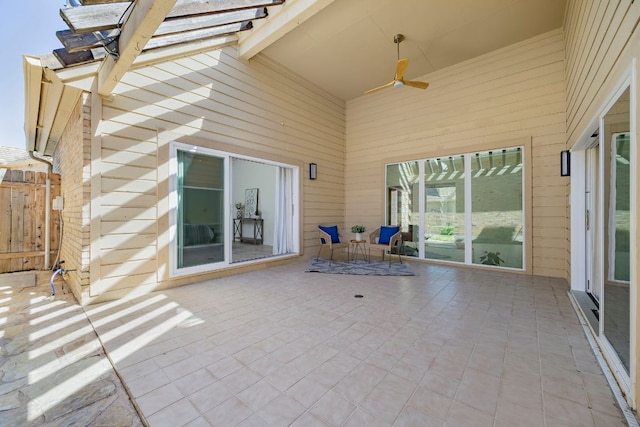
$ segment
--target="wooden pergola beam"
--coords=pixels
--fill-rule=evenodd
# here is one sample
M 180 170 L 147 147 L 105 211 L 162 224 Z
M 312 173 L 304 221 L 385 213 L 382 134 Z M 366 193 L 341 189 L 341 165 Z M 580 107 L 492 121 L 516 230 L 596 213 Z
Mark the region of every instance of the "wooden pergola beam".
M 133 6 L 121 29 L 118 45 L 118 57 L 109 54 L 103 62 L 98 74 L 98 93 L 102 96 L 109 96 L 114 88 L 131 66 L 168 14 L 176 4 L 176 0 L 157 1 L 151 0 L 137 0 Z
M 168 19 L 162 23 L 154 35 L 155 36 L 191 31 L 237 23 L 265 18 L 268 14 L 267 9 L 262 7 L 230 12 L 225 12 L 217 14 L 200 15 L 191 17 Z
M 272 6 L 282 4 L 286 0 L 218 0 L 214 2 L 202 2 L 202 0 L 178 0 L 175 7 L 167 16 L 167 18 L 173 18 L 177 17 L 201 14 L 229 12 L 255 8 Z
M 70 30 L 62 30 L 55 33 L 57 37 L 65 48 L 67 52 L 72 53 L 90 49 L 98 48 L 103 46 L 105 42 L 116 38 L 119 34 L 119 30 L 108 30 L 99 32 L 87 33 L 74 33 Z
M 191 31 L 182 33 L 170 34 L 162 36 L 154 37 L 149 41 L 145 47 L 145 51 L 147 50 L 200 40 L 221 36 L 251 29 L 252 27 L 252 21 L 237 23 Z
M 241 31 L 251 27 L 245 22 L 267 17 L 268 13 L 266 8 L 258 8 L 210 15 L 200 15 L 188 18 L 178 18 L 166 20 L 162 23 L 154 34 L 152 40 L 159 36 L 163 36 L 171 34 L 184 33 L 186 38 L 194 39 L 185 34 L 209 28 L 219 28 L 218 32 L 212 32 L 216 35 L 228 33 L 229 24 L 244 23 L 237 31 Z M 79 52 L 90 49 L 100 48 L 107 42 L 116 38 L 120 34 L 118 29 L 87 33 L 75 33 L 70 30 L 65 30 L 57 31 L 56 35 L 63 45 L 67 52 L 72 53 Z
M 131 2 L 118 2 L 120 3 L 94 4 L 72 8 L 60 9 L 60 16 L 74 33 L 82 33 L 115 29 L 119 27 L 123 16 L 132 5 Z M 165 16 L 168 20 L 181 17 L 223 13 L 228 12 L 236 12 L 241 10 L 252 9 L 282 4 L 285 0 L 220 0 L 204 2 L 200 0 L 178 0 L 171 2 L 175 5 Z

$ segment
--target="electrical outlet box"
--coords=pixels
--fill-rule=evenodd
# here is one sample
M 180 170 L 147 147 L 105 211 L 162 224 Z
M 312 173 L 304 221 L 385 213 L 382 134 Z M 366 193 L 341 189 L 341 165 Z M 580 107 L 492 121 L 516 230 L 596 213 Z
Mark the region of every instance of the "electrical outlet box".
M 64 205 L 64 200 L 62 196 L 58 196 L 54 198 L 52 202 L 52 206 L 53 210 L 57 210 L 59 211 L 63 209 Z

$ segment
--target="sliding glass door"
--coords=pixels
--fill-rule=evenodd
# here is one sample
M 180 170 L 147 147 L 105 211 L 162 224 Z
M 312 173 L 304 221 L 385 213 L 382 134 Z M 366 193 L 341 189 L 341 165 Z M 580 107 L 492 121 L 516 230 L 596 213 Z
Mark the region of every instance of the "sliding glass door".
M 584 312 L 592 312 L 593 316 L 587 315 L 609 362 L 614 366 L 613 372 L 621 383 L 629 390 L 632 365 L 632 292 L 631 272 L 632 264 L 632 207 L 633 169 L 632 154 L 630 89 L 626 88 L 621 92 L 601 118 L 598 131 L 595 135 L 599 141 L 585 149 L 585 242 L 585 290 L 595 308 L 591 310 L 588 304 L 582 303 Z
M 255 261 L 269 257 L 298 253 L 300 236 L 298 204 L 299 192 L 299 167 L 250 157 L 174 142 L 171 147 L 170 176 L 170 259 L 172 276 L 218 269 L 234 263 Z
M 400 226 L 405 233 L 404 254 L 428 259 L 520 269 L 524 269 L 524 180 L 522 147 L 513 147 L 387 165 L 386 174 L 387 223 Z

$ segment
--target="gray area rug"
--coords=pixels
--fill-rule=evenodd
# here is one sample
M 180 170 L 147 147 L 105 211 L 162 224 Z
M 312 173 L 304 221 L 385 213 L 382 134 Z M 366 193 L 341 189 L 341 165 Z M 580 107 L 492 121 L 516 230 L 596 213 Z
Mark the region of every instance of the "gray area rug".
M 393 261 L 390 266 L 388 261 L 375 260 L 368 263 L 365 261 L 347 262 L 343 261 L 331 261 L 321 258 L 317 260 L 312 258 L 307 268 L 306 272 L 314 272 L 336 274 L 367 275 L 392 276 L 414 276 L 417 274 L 405 263 L 400 264 L 398 261 Z

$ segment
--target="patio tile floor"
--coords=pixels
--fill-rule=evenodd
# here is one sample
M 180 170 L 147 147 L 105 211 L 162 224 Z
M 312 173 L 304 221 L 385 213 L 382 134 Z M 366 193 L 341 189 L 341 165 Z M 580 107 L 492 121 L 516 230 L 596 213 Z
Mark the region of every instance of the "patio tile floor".
M 118 301 L 85 307 L 87 315 L 147 422 L 152 426 L 392 426 L 622 426 L 627 424 L 598 365 L 568 297 L 566 280 L 482 271 L 412 262 L 416 276 L 357 276 L 305 273 L 306 261 L 302 260 L 262 270 L 162 291 L 127 301 Z M 0 403 L 5 395 L 0 382 Z
M 113 357 L 126 382 L 130 384 L 147 419 L 159 425 L 232 425 L 319 425 L 323 426 L 366 425 L 561 426 L 566 425 L 609 426 L 626 424 L 592 352 L 567 295 L 568 286 L 565 280 L 411 263 L 418 276 L 408 277 L 357 276 L 304 273 L 306 263 L 302 261 L 263 270 L 154 293 L 160 297 L 154 304 L 143 304 L 149 297 L 87 308 L 95 324 L 108 317 L 112 329 L 133 335 L 138 346 Z M 141 316 L 120 318 L 118 314 L 131 308 Z

